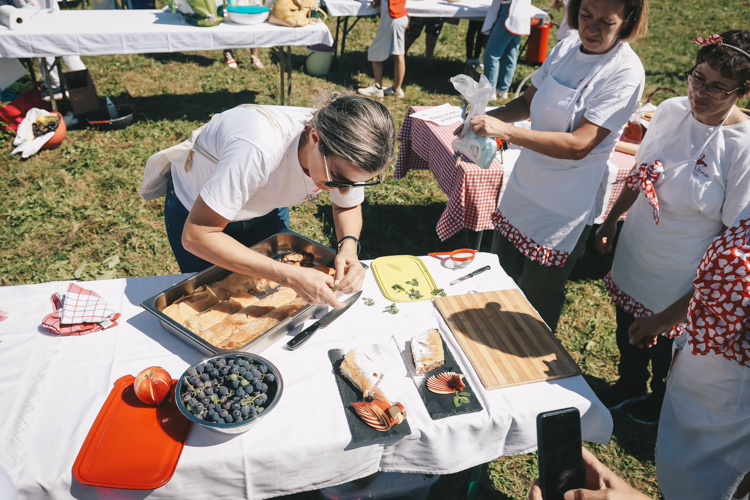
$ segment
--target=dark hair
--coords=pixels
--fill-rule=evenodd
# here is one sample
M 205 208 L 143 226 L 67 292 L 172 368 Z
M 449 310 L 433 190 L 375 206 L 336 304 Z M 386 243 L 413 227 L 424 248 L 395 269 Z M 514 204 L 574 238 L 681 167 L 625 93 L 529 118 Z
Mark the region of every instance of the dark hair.
M 620 0 L 625 7 L 624 22 L 623 27 L 617 37 L 624 41 L 631 42 L 636 40 L 644 35 L 647 31 L 649 12 L 648 0 Z M 567 9 L 567 19 L 570 27 L 577 30 L 579 29 L 578 18 L 582 0 L 570 0 Z
M 735 49 L 726 45 L 734 46 L 745 52 L 750 53 L 750 31 L 732 30 L 720 34 L 722 40 L 718 43 L 704 46 L 697 52 L 696 65 L 705 62 L 715 70 L 719 71 L 723 77 L 738 81 L 740 95 L 745 94 L 750 88 L 750 57 Z
M 373 100 L 356 95 L 348 95 L 340 93 L 331 93 L 324 101 L 323 105 L 314 115 L 309 124 L 319 132 L 321 148 L 324 155 L 332 154 L 343 158 L 364 171 L 375 174 L 381 172 L 393 160 L 395 144 L 395 127 L 389 112 L 383 105 Z

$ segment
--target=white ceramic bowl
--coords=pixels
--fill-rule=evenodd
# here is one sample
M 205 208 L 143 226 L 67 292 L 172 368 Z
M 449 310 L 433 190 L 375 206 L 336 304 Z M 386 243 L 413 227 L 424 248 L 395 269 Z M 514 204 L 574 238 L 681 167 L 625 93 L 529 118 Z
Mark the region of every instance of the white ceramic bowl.
M 266 10 L 266 11 L 258 13 L 243 13 L 226 11 L 226 15 L 231 22 L 238 24 L 248 25 L 259 24 L 265 22 L 269 18 L 270 10 Z

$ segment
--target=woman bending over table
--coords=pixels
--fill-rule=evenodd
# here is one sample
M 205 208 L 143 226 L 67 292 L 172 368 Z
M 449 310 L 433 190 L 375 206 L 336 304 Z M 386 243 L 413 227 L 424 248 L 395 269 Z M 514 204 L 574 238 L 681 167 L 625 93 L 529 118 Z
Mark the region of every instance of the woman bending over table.
M 171 162 L 171 179 L 165 199 L 165 220 L 169 241 L 182 272 L 198 272 L 212 263 L 236 272 L 269 279 L 294 289 L 308 303 L 343 307 L 330 287 L 335 284 L 344 294 L 360 290 L 365 273 L 358 260 L 359 238 L 362 225 L 361 203 L 364 199 L 364 186 L 380 184 L 379 175 L 392 161 L 396 131 L 388 110 L 382 105 L 364 97 L 334 94 L 319 110 L 278 106 L 243 105 L 216 115 L 189 140 L 176 147 L 190 147 L 187 161 Z M 334 279 L 316 270 L 286 265 L 252 251 L 248 247 L 289 228 L 289 207 L 314 199 L 325 190 L 330 193 L 338 245 Z M 171 154 L 167 149 L 149 159 L 149 164 Z
M 485 115 L 472 118 L 471 127 L 477 135 L 499 137 L 523 147 L 493 220 L 500 233 L 493 241 L 493 251 L 499 255 L 501 265 L 516 282 L 550 328 L 555 332 L 565 297 L 565 284 L 576 260 L 584 253 L 584 245 L 592 224 L 602 207 L 607 181 L 607 162 L 630 115 L 636 110 L 643 90 L 645 74 L 641 62 L 628 43 L 646 32 L 648 13 L 648 0 L 571 0 L 568 6 L 568 17 L 571 27 L 579 30 L 579 36 L 572 36 L 556 45 L 543 65 L 532 77 L 532 85 L 522 96 Z M 531 130 L 513 126 L 510 122 L 521 121 L 531 117 Z
M 596 234 L 596 245 L 601 253 L 611 251 L 618 218 L 630 209 L 619 238 L 611 272 L 604 278 L 608 292 L 616 308 L 617 326 L 616 337 L 620 353 L 619 380 L 600 397 L 609 409 L 623 407 L 634 420 L 647 424 L 657 424 L 661 410 L 671 358 L 672 339 L 663 338 L 648 350 L 629 344 L 629 332 L 644 330 L 647 334 L 684 329 L 686 304 L 693 292 L 694 271 L 706 249 L 737 217 L 750 202 L 750 120 L 735 105 L 750 92 L 750 31 L 729 31 L 706 39 L 695 39 L 704 46 L 698 51 L 695 66 L 687 72 L 688 96 L 669 99 L 659 106 L 636 156 L 636 169 L 626 181 L 619 198 Z M 681 315 L 675 317 L 668 307 L 684 295 Z M 652 366 L 651 392 L 646 398 L 649 360 Z

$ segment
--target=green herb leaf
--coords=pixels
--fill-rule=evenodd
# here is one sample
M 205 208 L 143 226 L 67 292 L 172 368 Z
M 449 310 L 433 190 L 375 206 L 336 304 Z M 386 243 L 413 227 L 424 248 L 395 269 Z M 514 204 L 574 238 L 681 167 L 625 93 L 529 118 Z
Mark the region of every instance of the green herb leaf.
M 453 403 L 456 407 L 460 407 L 461 403 L 460 398 L 457 394 L 453 399 Z
M 399 311 L 396 306 L 395 303 L 394 303 L 389 306 L 386 307 L 383 312 L 387 312 L 391 314 L 397 314 Z
M 413 300 L 417 300 L 422 298 L 422 293 L 417 290 L 413 288 L 409 291 L 408 297 Z
M 415 287 L 419 286 L 418 282 L 416 278 L 414 278 L 410 281 L 406 281 L 406 284 L 411 286 Z
M 405 289 L 399 284 L 394 284 L 391 288 L 397 292 L 405 292 Z
M 374 300 L 370 298 L 364 297 L 363 300 L 366 306 L 373 306 L 374 304 Z
M 461 396 L 467 397 L 471 396 L 471 393 L 467 392 L 459 392 L 458 395 Z
M 437 296 L 446 297 L 447 295 L 443 289 L 433 289 L 431 292 L 432 296 L 435 297 Z

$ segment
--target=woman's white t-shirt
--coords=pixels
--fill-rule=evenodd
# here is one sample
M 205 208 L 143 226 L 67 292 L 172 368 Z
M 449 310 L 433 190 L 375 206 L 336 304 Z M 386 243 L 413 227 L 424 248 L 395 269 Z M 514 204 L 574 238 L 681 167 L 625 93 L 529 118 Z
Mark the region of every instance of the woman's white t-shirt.
M 665 171 L 654 184 L 659 204 L 659 225 L 655 224 L 652 209 L 642 192 L 631 208 L 618 240 L 611 277 L 620 290 L 654 313 L 660 312 L 690 291 L 698 264 L 711 242 L 736 220 L 750 203 L 750 120 L 722 127 L 703 150 L 699 150 L 717 127 L 706 125 L 693 118 L 687 96 L 664 101 L 656 110 L 647 133 L 636 157 L 636 165 L 661 161 Z M 696 155 L 699 161 L 691 168 L 679 168 Z
M 294 206 L 313 199 L 321 192 L 304 172 L 299 162 L 298 150 L 301 133 L 312 117 L 313 109 L 278 106 L 264 106 L 276 118 L 281 130 L 271 123 L 264 115 L 252 108 L 233 108 L 214 117 L 202 130 L 199 140 L 209 153 L 220 160 L 217 165 L 196 151 L 193 155 L 193 163 L 189 171 L 172 165 L 172 176 L 176 196 L 189 211 L 199 195 L 208 206 L 222 217 L 231 221 L 247 220 L 265 215 L 275 209 Z M 348 208 L 361 204 L 364 199 L 364 188 L 350 188 L 345 196 L 335 189 L 329 191 L 332 202 L 337 206 Z

